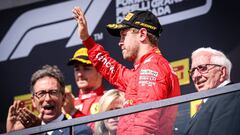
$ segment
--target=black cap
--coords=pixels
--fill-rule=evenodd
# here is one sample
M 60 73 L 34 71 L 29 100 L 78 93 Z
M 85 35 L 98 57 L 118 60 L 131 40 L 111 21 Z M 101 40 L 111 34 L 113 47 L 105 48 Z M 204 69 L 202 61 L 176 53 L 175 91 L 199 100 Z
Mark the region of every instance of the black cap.
M 143 11 L 135 10 L 137 11 L 130 12 L 127 14 L 122 22 L 117 24 L 109 24 L 107 25 L 107 29 L 110 34 L 114 36 L 120 36 L 120 30 L 127 28 L 135 28 L 139 29 L 142 28 L 146 28 L 148 32 L 158 37 L 159 37 L 161 32 L 162 32 L 162 27 L 158 19 L 152 12 L 148 11 Z

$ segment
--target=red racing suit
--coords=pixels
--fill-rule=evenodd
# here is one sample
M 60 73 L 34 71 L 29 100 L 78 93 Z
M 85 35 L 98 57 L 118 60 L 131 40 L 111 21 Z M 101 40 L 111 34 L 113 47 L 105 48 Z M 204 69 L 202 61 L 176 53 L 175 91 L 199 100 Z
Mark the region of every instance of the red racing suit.
M 140 60 L 134 63 L 134 69 L 128 69 L 109 56 L 109 53 L 105 51 L 103 47 L 95 42 L 90 36 L 87 40 L 83 41 L 83 43 L 88 49 L 88 53 L 89 57 L 93 64 L 100 73 L 113 85 L 117 88 L 125 92 L 125 97 L 127 101 L 124 107 L 126 107 L 139 104 L 173 97 L 180 95 L 180 90 L 178 78 L 168 62 L 160 53 L 159 49 L 157 47 L 152 49 L 153 50 L 141 57 Z M 118 126 L 117 133 L 119 135 L 153 135 L 164 135 L 173 134 L 173 127 L 175 120 L 177 111 L 177 107 L 173 106 L 162 109 L 156 109 L 128 115 L 121 116 Z
M 71 116 L 74 118 L 88 115 L 95 114 L 99 112 L 99 103 L 98 103 L 100 99 L 104 92 L 105 88 L 102 86 L 100 87 L 95 90 L 91 90 L 91 92 L 87 94 L 85 94 L 79 93 L 79 97 L 75 98 L 74 103 L 75 108 L 79 110 L 73 114 L 75 115 Z

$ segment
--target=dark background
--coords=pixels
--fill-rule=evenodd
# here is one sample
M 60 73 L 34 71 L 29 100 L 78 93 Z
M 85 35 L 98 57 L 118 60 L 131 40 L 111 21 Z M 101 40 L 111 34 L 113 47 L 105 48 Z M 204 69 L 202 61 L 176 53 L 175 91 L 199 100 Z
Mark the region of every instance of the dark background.
M 169 24 L 163 26 L 164 31 L 161 36 L 159 46 L 162 53 L 170 62 L 185 58 L 190 58 L 192 51 L 200 47 L 211 47 L 223 51 L 229 57 L 233 64 L 232 74 L 231 75 L 232 81 L 236 82 L 240 82 L 240 64 L 239 60 L 240 46 L 240 41 L 239 37 L 240 33 L 240 15 L 238 6 L 240 3 L 236 0 L 227 2 L 225 1 L 213 0 L 210 11 L 206 14 L 200 16 L 185 20 Z M 25 94 L 29 92 L 29 85 L 31 74 L 45 64 L 56 65 L 64 72 L 66 84 L 73 84 L 73 93 L 77 96 L 78 91 L 74 82 L 73 72 L 72 68 L 67 66 L 66 64 L 68 60 L 72 55 L 81 45 L 67 48 L 65 46 L 68 40 L 68 38 L 58 40 L 46 43 L 46 45 L 41 45 L 37 46 L 33 49 L 28 57 L 0 62 L 0 90 L 1 88 L 0 101 L 1 106 L 0 113 L 1 113 L 0 120 L 0 133 L 5 131 L 5 127 L 8 108 L 13 102 L 13 96 Z M 101 44 L 103 44 L 106 50 L 110 51 L 111 56 L 118 60 L 122 64 L 130 68 L 132 67 L 131 63 L 124 61 L 120 52 L 118 45 L 118 38 L 112 37 L 109 35 L 105 29 L 106 24 L 115 22 L 115 1 L 112 1 L 93 33 L 98 33 L 103 32 L 104 36 L 103 40 L 97 41 Z M 18 17 L 23 13 L 29 10 L 44 6 L 63 2 L 63 0 L 52 0 L 50 1 L 45 1 L 25 6 L 3 10 L 0 11 L 0 42 L 16 19 Z M 196 92 L 191 82 L 190 84 L 181 86 L 181 92 L 184 94 Z M 107 89 L 113 88 L 105 80 L 104 83 Z

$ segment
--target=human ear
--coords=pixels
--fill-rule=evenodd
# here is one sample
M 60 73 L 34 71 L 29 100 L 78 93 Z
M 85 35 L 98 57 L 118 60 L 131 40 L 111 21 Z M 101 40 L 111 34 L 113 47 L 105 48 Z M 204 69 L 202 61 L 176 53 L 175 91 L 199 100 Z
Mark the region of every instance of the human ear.
M 32 104 L 34 108 L 38 108 L 36 106 L 35 100 L 33 95 L 32 94 L 31 101 L 32 99 Z
M 140 41 L 144 41 L 147 37 L 147 30 L 145 28 L 141 28 L 139 31 L 139 35 Z
M 222 82 L 226 80 L 228 76 L 227 72 L 227 68 L 225 67 L 221 67 L 221 72 L 220 79 Z

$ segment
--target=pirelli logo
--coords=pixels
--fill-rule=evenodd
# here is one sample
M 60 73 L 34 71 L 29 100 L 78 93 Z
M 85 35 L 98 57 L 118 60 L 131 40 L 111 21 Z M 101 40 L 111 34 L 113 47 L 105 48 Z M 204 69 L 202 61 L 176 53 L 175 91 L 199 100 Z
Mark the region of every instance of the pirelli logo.
M 189 67 L 189 58 L 184 58 L 186 59 L 182 59 L 180 60 L 174 61 L 170 63 L 173 68 L 173 69 L 176 73 L 177 76 L 179 80 L 180 85 L 183 85 L 190 84 L 190 78 L 188 73 Z

